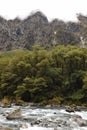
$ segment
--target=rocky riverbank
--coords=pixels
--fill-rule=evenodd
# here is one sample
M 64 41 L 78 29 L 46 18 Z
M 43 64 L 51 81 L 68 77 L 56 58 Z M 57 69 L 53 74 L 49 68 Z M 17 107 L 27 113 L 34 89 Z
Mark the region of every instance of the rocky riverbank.
M 72 130 L 82 130 L 87 129 L 87 113 L 86 109 L 75 110 L 76 108 L 74 108 L 73 107 L 74 111 L 66 111 L 68 110 L 73 108 L 71 108 L 63 107 L 52 107 L 49 105 L 48 107 L 48 105 L 44 107 L 39 107 L 31 105 L 31 106 L 29 105 L 25 107 L 21 106 L 14 106 L 14 105 L 10 107 L 0 107 L 0 130 L 38 130 Z

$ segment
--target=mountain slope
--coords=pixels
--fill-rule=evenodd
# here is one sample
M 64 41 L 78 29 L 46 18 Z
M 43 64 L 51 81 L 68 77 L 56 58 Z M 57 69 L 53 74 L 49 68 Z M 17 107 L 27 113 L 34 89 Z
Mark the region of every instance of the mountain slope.
M 80 14 L 77 16 L 78 20 L 78 22 L 77 23 L 73 22 L 65 22 L 58 19 L 54 19 L 53 21 L 49 22 L 47 18 L 42 12 L 39 11 L 32 14 L 25 19 L 23 20 L 18 19 L 20 18 L 13 19 L 15 20 L 8 20 L 8 21 L 1 17 L 0 18 L 0 51 L 8 50 L 19 49 L 23 48 L 30 49 L 32 45 L 37 44 L 41 44 L 39 45 L 46 47 L 44 48 L 49 48 L 53 46 L 55 46 L 61 44 L 67 45 L 68 44 L 73 45 L 77 45 L 86 47 L 87 41 L 87 17 Z

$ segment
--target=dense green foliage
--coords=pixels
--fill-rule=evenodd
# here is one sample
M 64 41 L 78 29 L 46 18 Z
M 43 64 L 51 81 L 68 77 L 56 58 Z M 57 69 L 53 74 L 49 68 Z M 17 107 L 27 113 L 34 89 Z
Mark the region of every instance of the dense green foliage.
M 19 98 L 25 101 L 32 102 L 40 102 L 47 103 L 45 102 L 58 104 L 65 103 L 74 103 L 78 104 L 82 103 L 87 104 L 87 53 L 87 49 L 85 48 L 81 48 L 74 46 L 65 46 L 61 45 L 56 47 L 51 50 L 48 51 L 41 47 L 37 45 L 33 47 L 31 51 L 23 50 L 17 50 L 8 52 L 4 52 L 0 54 L 0 98 L 2 99 L 5 97 L 9 97 L 12 99 Z

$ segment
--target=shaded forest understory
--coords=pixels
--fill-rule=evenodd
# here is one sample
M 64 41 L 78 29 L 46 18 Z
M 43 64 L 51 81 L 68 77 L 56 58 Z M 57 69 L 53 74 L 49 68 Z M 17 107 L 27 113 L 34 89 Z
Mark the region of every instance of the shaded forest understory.
M 87 48 L 82 48 L 74 46 L 65 46 L 61 45 L 57 46 L 50 50 L 47 50 L 43 48 L 38 45 L 34 45 L 31 50 L 16 50 L 5 52 L 1 52 L 0 55 L 0 99 L 7 98 L 12 99 L 10 100 L 15 99 L 17 98 L 27 102 L 34 102 L 44 104 L 48 103 L 59 104 L 72 104 L 72 103 L 81 105 L 82 104 L 86 105 L 87 103 Z

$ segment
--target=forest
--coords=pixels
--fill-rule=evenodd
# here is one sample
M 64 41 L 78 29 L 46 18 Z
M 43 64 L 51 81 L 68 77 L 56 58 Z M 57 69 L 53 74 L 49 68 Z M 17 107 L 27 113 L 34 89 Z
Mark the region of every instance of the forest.
M 9 100 L 18 99 L 22 100 L 25 102 L 31 102 L 43 104 L 60 104 L 58 105 L 65 104 L 70 104 L 87 105 L 87 48 L 81 48 L 81 47 L 66 45 L 68 46 L 61 45 L 51 48 L 53 49 L 47 50 L 43 48 L 38 45 L 34 45 L 31 50 L 22 49 L 12 50 L 13 51 L 0 52 L 0 99 L 8 98 Z

